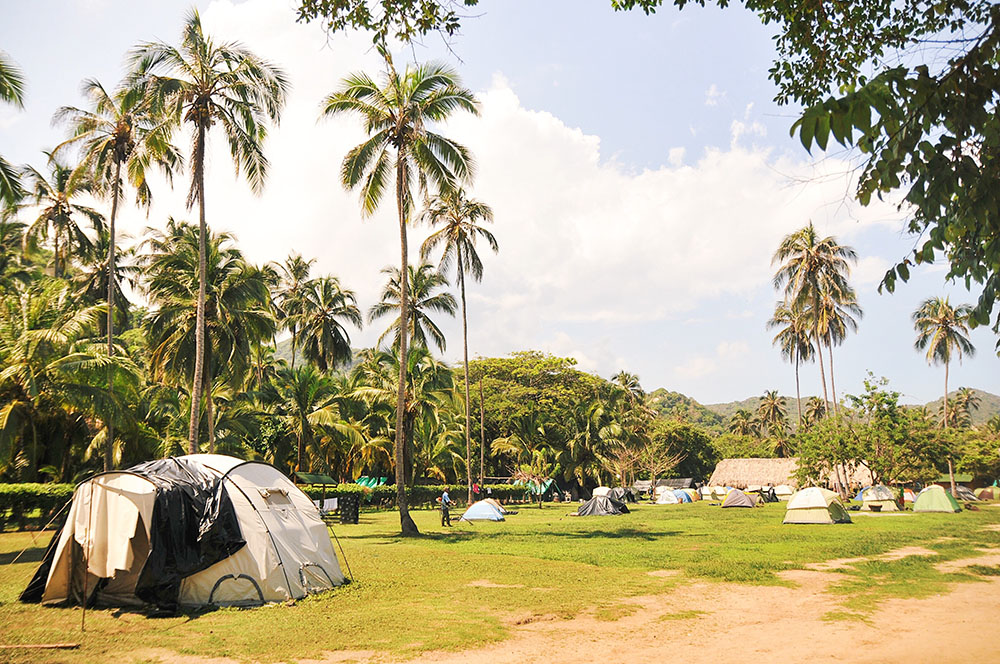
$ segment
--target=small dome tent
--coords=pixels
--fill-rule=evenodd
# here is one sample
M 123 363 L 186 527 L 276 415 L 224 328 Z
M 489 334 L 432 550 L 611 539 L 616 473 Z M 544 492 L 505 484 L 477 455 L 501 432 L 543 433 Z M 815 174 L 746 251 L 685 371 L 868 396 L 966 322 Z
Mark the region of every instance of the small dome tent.
M 961 508 L 954 498 L 940 486 L 936 485 L 931 485 L 926 487 L 918 493 L 913 508 L 913 512 L 945 512 L 956 513 L 961 511 Z
M 819 487 L 808 487 L 797 492 L 788 500 L 783 524 L 817 524 L 852 523 L 850 518 L 836 493 Z
M 893 491 L 884 485 L 874 485 L 863 490 L 860 495 L 863 503 L 861 510 L 866 511 L 875 511 L 886 512 L 899 511 L 899 506 L 895 499 Z M 877 505 L 877 510 L 871 509 Z
M 756 505 L 755 497 L 749 495 L 738 489 L 731 489 L 727 494 L 721 506 L 723 508 L 732 508 L 736 507 L 751 508 Z
M 657 494 L 655 503 L 659 505 L 672 504 L 678 504 L 680 501 L 674 491 L 664 487 L 664 490 Z
M 109 605 L 155 605 L 164 609 L 207 606 L 250 606 L 299 598 L 340 585 L 344 580 L 327 530 L 313 502 L 281 472 L 268 464 L 207 453 L 150 461 L 129 469 L 98 474 L 77 486 L 65 525 L 54 535 L 37 572 L 21 596 L 22 601 L 50 604 L 96 602 Z
M 504 513 L 493 504 L 485 500 L 481 500 L 472 504 L 462 516 L 460 520 L 472 521 L 472 520 L 505 521 Z
M 606 496 L 596 496 L 581 504 L 577 512 L 578 516 L 620 515 L 629 512 L 628 507 L 623 503 L 610 498 Z

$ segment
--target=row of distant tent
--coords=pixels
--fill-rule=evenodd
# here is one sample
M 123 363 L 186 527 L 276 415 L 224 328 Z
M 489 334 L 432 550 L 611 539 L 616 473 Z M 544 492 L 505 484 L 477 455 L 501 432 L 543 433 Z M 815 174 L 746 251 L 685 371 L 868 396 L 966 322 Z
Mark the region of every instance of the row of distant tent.
M 378 486 L 384 486 L 387 482 L 388 477 L 372 477 L 362 476 L 355 480 L 356 484 L 369 488 L 374 488 Z

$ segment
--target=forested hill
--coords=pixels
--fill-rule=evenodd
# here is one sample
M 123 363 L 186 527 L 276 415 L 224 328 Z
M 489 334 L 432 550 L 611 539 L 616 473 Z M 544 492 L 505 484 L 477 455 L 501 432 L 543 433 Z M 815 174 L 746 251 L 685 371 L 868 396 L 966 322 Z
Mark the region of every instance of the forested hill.
M 662 417 L 670 419 L 678 419 L 697 424 L 710 429 L 722 430 L 725 423 L 725 418 L 707 408 L 693 399 L 677 392 L 669 391 L 663 388 L 659 388 L 650 393 L 647 398 L 647 405 Z
M 1000 396 L 983 390 L 973 389 L 973 393 L 978 397 L 980 401 L 977 408 L 972 409 L 972 426 L 978 426 L 988 421 L 994 416 L 1000 413 Z M 943 398 L 925 404 L 930 413 L 939 413 L 943 402 Z M 949 401 L 957 395 L 958 391 L 949 391 Z

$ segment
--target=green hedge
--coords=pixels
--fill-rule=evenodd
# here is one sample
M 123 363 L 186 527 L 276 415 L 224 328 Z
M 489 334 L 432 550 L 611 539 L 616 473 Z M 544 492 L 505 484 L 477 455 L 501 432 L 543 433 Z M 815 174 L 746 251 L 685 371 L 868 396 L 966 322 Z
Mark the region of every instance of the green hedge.
M 72 497 L 75 487 L 71 484 L 51 484 L 21 483 L 17 484 L 0 484 L 0 532 L 10 523 L 22 530 L 29 526 L 38 527 L 44 526 L 59 509 Z M 391 508 L 395 506 L 396 493 L 394 485 L 379 486 L 371 489 L 355 484 L 341 484 L 326 487 L 327 498 L 349 495 L 362 495 L 363 504 L 378 508 Z M 467 495 L 467 486 L 463 485 L 418 485 L 407 489 L 410 505 L 414 507 L 434 505 L 446 487 L 451 497 L 457 504 L 465 504 Z M 492 497 L 502 502 L 527 502 L 529 498 L 524 488 L 507 485 L 488 485 L 492 490 Z M 302 486 L 303 491 L 315 501 L 323 497 L 323 488 L 319 486 Z
M 0 484 L 0 532 L 4 529 L 8 523 L 14 524 L 20 531 L 30 525 L 37 527 L 44 526 L 59 509 L 72 497 L 75 487 L 71 484 L 55 484 L 22 483 L 18 484 Z
M 370 488 L 355 484 L 340 484 L 336 486 L 327 486 L 325 496 L 331 498 L 346 495 L 363 495 L 363 504 L 379 508 L 390 508 L 395 505 L 396 490 L 394 485 L 386 485 Z M 416 507 L 427 505 L 434 505 L 444 489 L 447 489 L 452 500 L 460 504 L 465 504 L 467 496 L 467 486 L 462 485 L 419 485 L 406 489 L 410 505 Z M 492 497 L 503 502 L 524 502 L 528 500 L 524 487 L 516 487 L 509 485 L 488 485 L 492 490 Z M 323 488 L 319 486 L 303 486 L 302 490 L 314 500 L 320 500 L 323 495 Z

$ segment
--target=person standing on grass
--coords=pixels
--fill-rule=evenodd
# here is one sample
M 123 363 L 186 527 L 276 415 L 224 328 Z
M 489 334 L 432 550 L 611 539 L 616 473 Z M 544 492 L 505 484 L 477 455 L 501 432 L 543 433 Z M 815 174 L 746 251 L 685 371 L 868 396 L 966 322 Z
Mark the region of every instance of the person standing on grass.
M 452 502 L 446 488 L 440 497 L 441 511 L 441 523 L 442 527 L 446 526 L 451 527 L 449 508 Z

